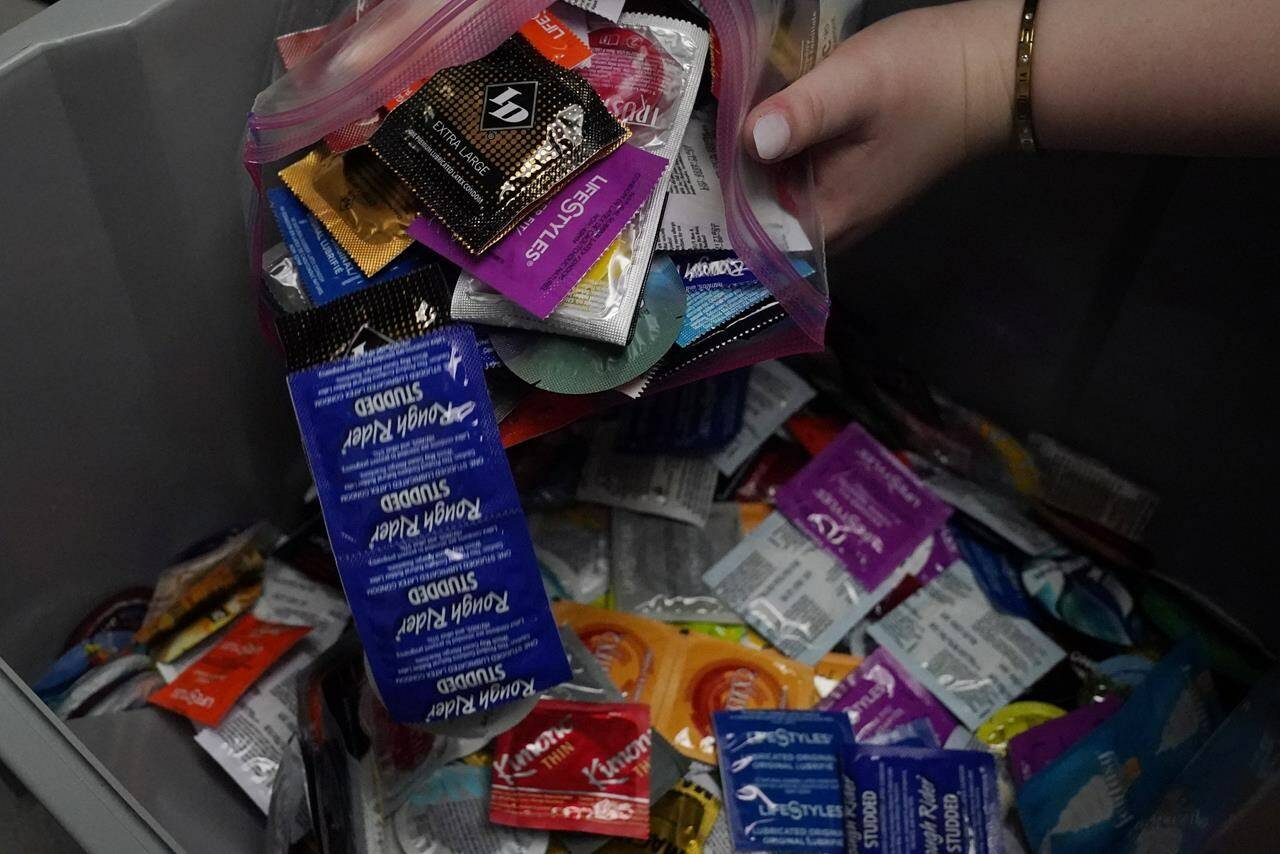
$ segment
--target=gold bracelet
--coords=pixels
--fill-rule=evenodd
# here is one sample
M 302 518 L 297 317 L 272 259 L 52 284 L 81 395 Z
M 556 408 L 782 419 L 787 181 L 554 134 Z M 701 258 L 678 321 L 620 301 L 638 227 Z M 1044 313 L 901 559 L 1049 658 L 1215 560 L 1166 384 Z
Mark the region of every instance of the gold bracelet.
M 1016 63 L 1015 92 L 1013 111 L 1013 126 L 1017 145 L 1022 151 L 1033 154 L 1039 151 L 1034 129 L 1031 96 L 1032 70 L 1036 16 L 1038 0 L 1025 0 L 1020 25 Z

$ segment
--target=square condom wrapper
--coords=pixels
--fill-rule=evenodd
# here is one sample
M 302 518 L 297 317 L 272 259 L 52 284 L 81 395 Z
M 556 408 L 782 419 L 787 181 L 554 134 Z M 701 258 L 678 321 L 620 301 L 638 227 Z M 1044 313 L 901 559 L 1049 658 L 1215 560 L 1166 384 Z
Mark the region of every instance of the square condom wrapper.
M 585 80 L 545 58 L 519 33 L 479 60 L 439 71 L 388 117 L 368 144 L 470 252 L 480 254 L 514 227 L 525 212 L 594 160 L 619 147 L 631 134 L 611 113 Z

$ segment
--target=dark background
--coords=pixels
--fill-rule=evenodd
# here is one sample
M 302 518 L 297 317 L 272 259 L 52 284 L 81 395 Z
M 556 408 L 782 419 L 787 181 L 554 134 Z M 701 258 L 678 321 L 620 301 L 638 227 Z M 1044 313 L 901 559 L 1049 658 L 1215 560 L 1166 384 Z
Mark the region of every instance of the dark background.
M 1048 153 L 1035 157 L 1013 154 L 974 164 L 947 179 L 862 244 L 829 260 L 829 280 L 835 308 L 827 340 L 846 340 L 917 371 L 953 397 L 1023 435 L 1038 430 L 1103 461 L 1127 477 L 1160 493 L 1163 500 L 1147 536 L 1160 569 L 1197 587 L 1274 646 L 1280 646 L 1277 570 L 1272 548 L 1277 527 L 1275 490 L 1280 468 L 1275 435 L 1280 346 L 1280 162 L 1275 159 L 1191 159 Z M 871 0 L 867 22 L 917 4 Z

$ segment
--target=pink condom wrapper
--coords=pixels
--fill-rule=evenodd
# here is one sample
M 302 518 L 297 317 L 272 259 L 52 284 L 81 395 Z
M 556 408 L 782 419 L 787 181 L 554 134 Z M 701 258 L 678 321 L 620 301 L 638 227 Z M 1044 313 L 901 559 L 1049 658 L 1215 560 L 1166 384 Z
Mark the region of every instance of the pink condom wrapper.
M 440 222 L 422 216 L 409 226 L 406 233 L 537 316 L 545 319 L 610 247 L 656 186 L 668 162 L 662 157 L 625 143 L 566 183 L 564 187 L 484 254 L 475 257 L 458 244 Z

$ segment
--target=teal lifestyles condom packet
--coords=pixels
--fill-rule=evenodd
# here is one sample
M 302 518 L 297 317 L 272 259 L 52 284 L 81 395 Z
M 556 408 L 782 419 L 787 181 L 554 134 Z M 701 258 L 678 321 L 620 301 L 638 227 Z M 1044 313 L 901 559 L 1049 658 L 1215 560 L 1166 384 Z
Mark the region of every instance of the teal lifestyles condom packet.
M 534 695 L 571 677 L 550 610 L 485 386 L 481 359 L 470 327 L 448 326 L 409 340 L 291 373 L 289 386 L 340 574 L 379 694 L 395 720 L 426 723 L 475 715 Z

